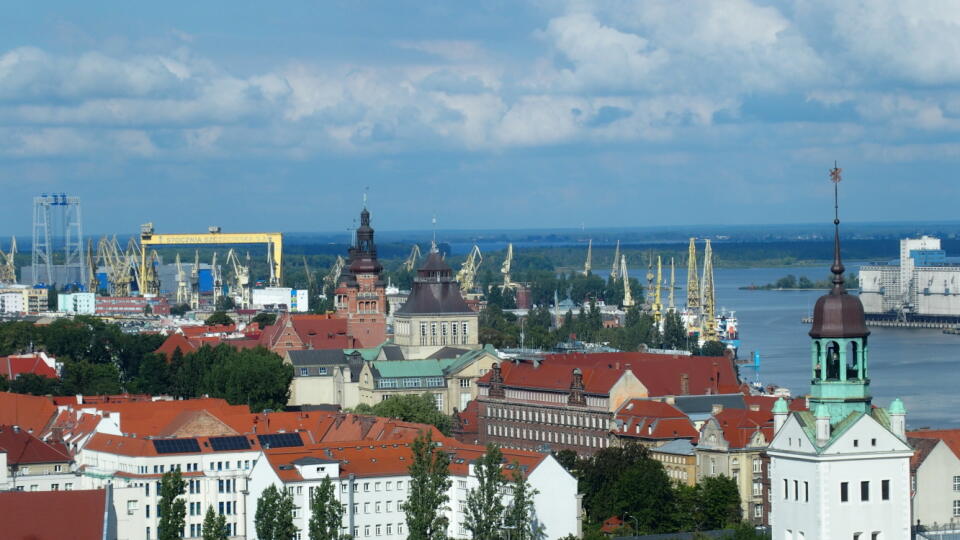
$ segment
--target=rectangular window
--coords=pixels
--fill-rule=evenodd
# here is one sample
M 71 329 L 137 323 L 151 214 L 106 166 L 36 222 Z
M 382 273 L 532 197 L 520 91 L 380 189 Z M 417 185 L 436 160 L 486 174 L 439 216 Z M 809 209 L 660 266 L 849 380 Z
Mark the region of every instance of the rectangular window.
M 789 481 L 786 479 L 783 480 L 784 499 L 787 500 L 789 499 Z
M 953 490 L 956 491 L 960 491 L 960 476 L 953 476 Z
M 890 500 L 890 480 L 882 480 L 881 487 L 881 496 L 882 500 Z
M 805 502 L 809 502 L 809 484 L 806 480 L 804 483 L 805 498 Z
M 953 516 L 958 517 L 960 517 L 960 500 L 954 500 L 953 503 Z
M 328 371 L 326 367 L 319 367 L 318 370 L 319 375 L 327 375 Z
M 840 487 L 840 498 L 841 502 L 848 502 L 849 498 L 848 491 L 848 482 L 841 482 Z
M 303 367 L 301 368 L 300 369 L 300 376 L 303 377 L 307 376 L 308 374 L 308 368 Z
M 869 501 L 869 481 L 861 481 L 860 485 L 861 497 L 861 501 Z

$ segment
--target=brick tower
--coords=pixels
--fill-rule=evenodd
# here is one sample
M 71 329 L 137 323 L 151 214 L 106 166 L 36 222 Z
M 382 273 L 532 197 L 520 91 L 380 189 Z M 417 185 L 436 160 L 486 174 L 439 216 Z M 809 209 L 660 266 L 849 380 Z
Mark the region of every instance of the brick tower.
M 382 267 L 377 258 L 376 246 L 374 242 L 374 231 L 370 226 L 370 214 L 365 206 L 360 215 L 360 225 L 356 232 L 354 245 L 350 248 L 346 268 L 340 278 L 335 294 L 335 305 L 338 317 L 347 319 L 348 332 L 357 342 L 359 347 L 374 347 L 384 342 L 386 338 L 386 304 L 384 284 L 381 278 Z

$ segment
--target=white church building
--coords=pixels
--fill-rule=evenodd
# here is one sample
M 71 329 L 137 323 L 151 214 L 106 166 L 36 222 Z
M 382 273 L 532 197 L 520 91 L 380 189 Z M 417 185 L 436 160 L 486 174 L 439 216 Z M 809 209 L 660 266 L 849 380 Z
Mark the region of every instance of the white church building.
M 770 458 L 772 540 L 897 540 L 910 538 L 910 459 L 913 453 L 905 433 L 905 407 L 899 399 L 894 400 L 888 410 L 873 406 L 869 388 L 868 357 L 868 334 L 861 300 L 844 289 L 843 267 L 840 257 L 839 222 L 836 218 L 833 289 L 816 302 L 811 332 L 811 386 L 808 411 L 790 413 L 782 397 L 774 406 L 775 434 L 767 452 Z

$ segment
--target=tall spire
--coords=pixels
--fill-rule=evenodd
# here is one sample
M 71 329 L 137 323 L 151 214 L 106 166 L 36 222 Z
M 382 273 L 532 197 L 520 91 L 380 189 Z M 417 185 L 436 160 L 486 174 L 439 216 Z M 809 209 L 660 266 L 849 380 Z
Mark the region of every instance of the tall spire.
M 842 169 L 838 168 L 836 162 L 834 168 L 830 170 L 831 181 L 834 183 L 835 193 L 835 217 L 834 221 L 835 229 L 834 254 L 834 261 L 830 271 L 835 275 L 832 279 L 833 285 L 833 292 L 839 293 L 843 292 L 844 282 L 843 274 L 845 270 L 841 260 L 839 232 L 839 226 L 840 222 L 839 218 L 838 201 L 838 186 L 841 179 Z

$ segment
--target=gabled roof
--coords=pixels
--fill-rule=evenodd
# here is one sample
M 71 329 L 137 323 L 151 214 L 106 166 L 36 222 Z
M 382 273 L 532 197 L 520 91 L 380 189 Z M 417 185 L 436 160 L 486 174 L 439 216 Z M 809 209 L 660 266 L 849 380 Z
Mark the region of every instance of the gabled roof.
M 414 360 L 392 361 L 378 361 L 370 362 L 371 366 L 374 370 L 374 375 L 378 378 L 423 377 L 427 377 L 434 376 L 441 377 L 445 375 L 445 370 L 454 363 L 457 359 L 445 359 L 443 360 Z
M 344 353 L 343 349 L 326 349 L 322 350 L 291 350 L 287 352 L 292 364 L 296 366 L 335 365 L 346 365 L 348 361 Z
M 58 375 L 54 367 L 46 363 L 40 352 L 35 354 L 15 355 L 4 357 L 0 357 L 0 376 L 4 376 L 9 380 L 15 379 L 21 375 L 29 373 L 48 378 L 57 378 Z
M 93 409 L 119 415 L 119 427 L 123 433 L 134 434 L 140 437 L 151 436 L 162 436 L 179 426 L 183 426 L 188 419 L 181 414 L 190 411 L 205 411 L 220 420 L 238 414 L 249 413 L 249 408 L 244 405 L 231 405 L 221 398 L 200 398 L 202 399 L 141 401 L 114 403 L 103 403 L 89 406 L 79 405 L 72 408 L 77 409 Z
M 27 431 L 31 431 L 36 434 L 40 434 L 53 420 L 56 413 L 56 408 L 49 398 L 44 397 L 24 395 L 6 392 L 0 392 L 0 424 L 16 425 Z
M 937 438 L 916 438 L 909 435 L 908 442 L 914 450 L 914 454 L 911 458 L 911 471 L 916 471 L 937 445 L 941 444 L 941 440 Z
M 436 359 L 455 358 L 460 356 L 468 351 L 468 349 L 457 348 L 455 347 L 445 346 L 435 352 L 427 357 L 429 359 Z
M 294 314 L 286 313 L 280 315 L 275 323 L 264 330 L 259 339 L 260 344 L 272 350 L 280 345 L 280 340 L 286 328 L 290 326 L 307 349 L 343 349 L 354 345 L 353 339 L 348 333 L 347 320 L 333 317 L 327 314 Z
M 73 461 L 63 443 L 47 443 L 21 429 L 16 429 L 8 425 L 0 425 L 0 450 L 7 452 L 7 461 L 9 465 L 24 465 L 48 463 L 61 463 Z
M 619 421 L 619 427 L 615 429 L 615 433 L 620 436 L 648 439 L 676 439 L 681 438 L 696 439 L 699 434 L 688 417 L 681 411 L 668 403 L 651 400 L 634 399 L 626 402 L 618 410 L 615 415 L 615 419 Z
M 5 538 L 30 540 L 75 539 L 102 539 L 107 525 L 104 521 L 108 508 L 107 490 L 95 490 L 45 491 L 30 492 L 14 491 L 0 494 L 0 520 L 3 524 L 3 534 Z
M 910 439 L 941 439 L 960 460 L 960 429 L 946 429 L 944 430 L 924 430 L 910 431 L 907 434 Z
M 570 364 L 545 362 L 538 365 L 527 363 L 516 364 L 509 362 L 500 362 L 500 368 L 505 387 L 527 388 L 568 392 L 572 381 L 572 371 L 576 366 Z M 623 375 L 624 370 L 603 366 L 592 366 L 590 367 L 579 367 L 583 376 L 584 392 L 592 394 L 606 396 Z M 493 373 L 493 369 L 478 380 L 478 383 L 488 385 Z
M 723 433 L 724 438 L 731 449 L 738 449 L 750 447 L 754 436 L 758 432 L 762 433 L 767 443 L 773 439 L 773 414 L 769 411 L 754 411 L 747 409 L 725 409 L 713 416 L 715 421 Z
M 690 394 L 732 394 L 742 391 L 732 362 L 724 357 L 712 357 L 659 354 L 635 352 L 606 352 L 604 353 L 572 353 L 547 355 L 544 360 L 544 364 L 557 364 L 574 365 L 582 368 L 586 366 L 605 366 L 612 369 L 630 369 L 648 390 L 651 397 Z

